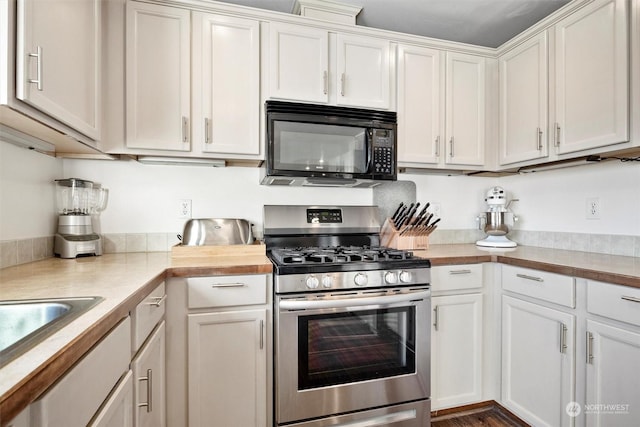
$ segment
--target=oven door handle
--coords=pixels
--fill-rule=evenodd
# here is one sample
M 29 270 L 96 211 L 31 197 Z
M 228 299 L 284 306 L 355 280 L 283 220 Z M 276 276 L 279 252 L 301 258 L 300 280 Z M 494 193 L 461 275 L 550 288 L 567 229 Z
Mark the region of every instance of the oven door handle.
M 416 292 L 386 296 L 364 297 L 323 300 L 281 300 L 278 307 L 282 310 L 307 310 L 329 308 L 337 308 L 363 306 L 380 305 L 386 305 L 398 303 L 422 300 L 430 297 L 430 290 L 414 291 Z

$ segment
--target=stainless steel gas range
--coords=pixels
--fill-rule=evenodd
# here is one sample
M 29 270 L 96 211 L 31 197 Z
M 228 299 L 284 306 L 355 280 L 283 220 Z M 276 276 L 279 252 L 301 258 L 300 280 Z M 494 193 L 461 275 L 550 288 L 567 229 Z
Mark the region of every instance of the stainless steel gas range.
M 379 224 L 377 206 L 290 206 L 268 205 L 264 207 L 264 235 L 268 254 L 274 265 L 274 412 L 276 425 L 313 427 L 360 426 L 424 427 L 430 425 L 430 262 L 413 256 L 412 252 L 379 247 Z

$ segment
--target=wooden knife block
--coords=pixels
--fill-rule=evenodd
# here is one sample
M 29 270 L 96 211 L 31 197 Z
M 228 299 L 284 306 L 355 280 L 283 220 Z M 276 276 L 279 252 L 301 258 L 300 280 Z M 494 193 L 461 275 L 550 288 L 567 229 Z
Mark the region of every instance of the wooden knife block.
M 396 228 L 390 218 L 387 218 L 384 223 L 380 235 L 380 242 L 381 246 L 389 247 L 397 249 L 410 250 L 424 250 L 429 248 L 429 240 L 428 235 L 400 235 L 400 232 Z

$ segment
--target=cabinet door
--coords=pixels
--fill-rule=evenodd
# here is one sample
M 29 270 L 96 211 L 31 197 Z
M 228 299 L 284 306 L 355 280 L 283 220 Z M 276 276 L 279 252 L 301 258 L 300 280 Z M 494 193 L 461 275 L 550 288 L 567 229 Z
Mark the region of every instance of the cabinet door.
M 266 309 L 188 315 L 188 414 L 190 427 L 221 426 L 249 426 L 261 427 L 267 424 L 266 342 L 265 337 Z
M 640 394 L 637 389 L 640 382 L 640 333 L 608 325 L 598 322 L 587 320 L 587 335 L 586 400 L 585 405 L 582 409 L 585 413 L 587 426 L 605 426 L 631 427 L 640 425 Z
M 502 404 L 531 425 L 556 427 L 571 425 L 571 419 L 565 410 L 567 404 L 574 401 L 575 339 L 575 319 L 573 315 L 539 305 L 506 296 L 503 296 L 502 309 Z
M 190 73 L 190 14 L 188 10 L 138 2 L 126 2 L 126 147 L 133 148 L 190 151 L 190 92 L 191 88 Z
M 624 0 L 596 0 L 558 23 L 555 27 L 555 142 L 558 153 L 568 153 L 628 141 L 629 115 L 628 48 L 628 2 Z
M 259 22 L 253 20 L 193 12 L 193 75 L 194 79 L 193 102 L 193 140 L 201 144 L 203 152 L 259 155 L 259 115 L 260 111 L 259 90 Z
M 446 66 L 446 115 L 445 119 L 446 151 L 446 164 L 484 166 L 485 123 L 485 58 L 466 54 L 448 52 Z
M 500 165 L 546 157 L 548 153 L 547 133 L 548 97 L 547 32 L 542 33 L 502 56 L 499 60 L 500 77 Z
M 390 44 L 388 40 L 352 35 L 338 34 L 337 39 L 336 61 L 337 69 L 336 75 L 337 93 L 337 104 L 343 105 L 383 109 L 388 109 L 390 105 Z
M 466 295 L 432 297 L 432 327 L 431 336 L 432 410 L 460 405 L 481 400 L 482 392 L 482 294 L 470 294 Z
M 16 97 L 20 99 L 80 132 L 96 140 L 100 138 L 101 97 L 100 62 L 101 53 L 100 44 L 101 0 L 86 0 L 81 2 L 74 0 L 44 1 L 34 0 L 17 0 L 17 50 Z
M 434 49 L 399 44 L 398 50 L 398 162 L 437 164 L 440 158 L 441 112 L 441 52 Z
M 296 25 L 270 22 L 269 97 L 323 103 L 327 103 L 329 90 L 328 45 L 328 31 Z
M 133 375 L 131 369 L 115 388 L 110 397 L 105 403 L 103 407 L 89 424 L 89 427 L 133 427 L 133 410 L 134 406 L 133 395 Z
M 162 427 L 166 426 L 165 401 L 165 324 L 163 320 L 149 338 L 132 362 L 132 368 L 135 380 L 134 391 L 134 407 L 135 411 L 134 422 L 135 427 Z

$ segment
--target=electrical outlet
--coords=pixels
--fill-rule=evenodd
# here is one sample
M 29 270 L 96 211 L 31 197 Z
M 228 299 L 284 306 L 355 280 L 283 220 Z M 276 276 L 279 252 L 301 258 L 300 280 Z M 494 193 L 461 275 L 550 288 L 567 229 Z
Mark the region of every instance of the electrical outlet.
M 600 219 L 601 204 L 599 198 L 596 197 L 592 198 L 586 198 L 586 219 Z
M 179 201 L 178 212 L 178 218 L 181 219 L 190 219 L 192 216 L 192 203 L 191 199 L 182 199 Z
M 434 216 L 434 220 L 436 218 L 440 218 L 441 216 L 441 204 L 438 202 L 433 202 L 435 203 L 431 203 L 430 208 L 431 214 L 432 212 Z

